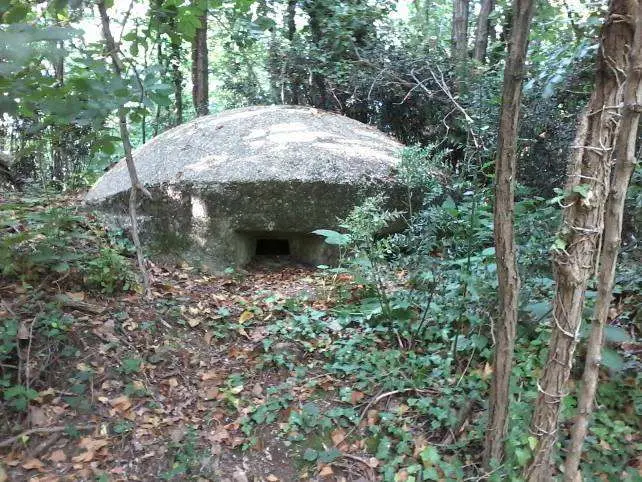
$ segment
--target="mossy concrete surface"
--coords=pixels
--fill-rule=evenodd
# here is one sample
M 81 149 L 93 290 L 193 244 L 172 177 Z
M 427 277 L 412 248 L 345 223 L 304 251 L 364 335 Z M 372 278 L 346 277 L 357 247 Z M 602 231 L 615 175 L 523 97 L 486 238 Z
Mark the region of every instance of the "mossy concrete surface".
M 288 240 L 292 257 L 301 261 L 317 264 L 331 262 L 335 254 L 311 231 L 321 228 L 337 229 L 337 219 L 343 217 L 366 196 L 381 192 L 389 193 L 396 207 L 403 207 L 396 200 L 404 198 L 394 176 L 401 145 L 377 130 L 345 117 L 308 108 L 273 106 L 238 109 L 216 115 L 203 117 L 165 132 L 134 152 L 134 158 L 141 182 L 152 192 L 153 200 L 142 199 L 139 208 L 142 235 L 146 244 L 158 253 L 198 261 L 215 269 L 247 263 L 255 253 L 257 239 L 273 237 Z M 101 178 L 86 196 L 86 204 L 103 212 L 115 223 L 127 227 L 127 206 L 130 184 L 124 159 Z

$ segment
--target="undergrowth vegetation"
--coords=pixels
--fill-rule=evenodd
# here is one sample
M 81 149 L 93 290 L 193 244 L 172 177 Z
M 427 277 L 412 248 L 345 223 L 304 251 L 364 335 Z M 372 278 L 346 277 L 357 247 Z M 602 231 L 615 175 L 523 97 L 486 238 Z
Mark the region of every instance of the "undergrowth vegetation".
M 490 189 L 449 168 L 444 152 L 433 146 L 406 150 L 400 169 L 412 205 L 405 213 L 389 211 L 384 196 L 372 197 L 345 217 L 340 231 L 316 231 L 340 250 L 340 265 L 316 271 L 317 292 L 290 296 L 245 285 L 250 275 L 230 270 L 224 284 L 255 292 L 252 296 L 205 295 L 214 305 L 191 298 L 205 288 L 190 284 L 190 295 L 175 295 L 171 283 L 154 284 L 159 292 L 151 305 L 139 307 L 144 314 L 133 318 L 126 305 L 110 313 L 104 324 L 68 309 L 93 310 L 95 305 L 82 305 L 85 297 L 107 301 L 137 295 L 132 246 L 123 234 L 106 229 L 94 215 L 71 207 L 63 198 L 49 198 L 45 209 L 41 197 L 7 199 L 0 203 L 2 281 L 29 301 L 17 307 L 3 301 L 0 352 L 2 398 L 9 412 L 20 417 L 43 405 L 51 386 L 64 393 L 61 403 L 78 416 L 91 413 L 97 403 L 93 394 L 96 384 L 121 392 L 108 401 L 114 412 L 132 405 L 158 411 L 166 393 L 165 380 L 180 386 L 175 374 L 182 373 L 187 395 L 214 377 L 216 385 L 198 397 L 212 402 L 212 419 L 190 420 L 168 436 L 167 456 L 155 475 L 167 480 L 188 479 L 216 473 L 209 463 L 213 427 L 219 427 L 216 441 L 248 454 L 261 449 L 266 428 L 293 454 L 298 473 L 333 472 L 353 460 L 361 472 L 389 481 L 458 480 L 480 476 L 493 346 L 491 327 L 497 311 L 497 279 L 492 234 L 492 198 Z M 639 302 L 642 276 L 637 248 L 632 244 L 624 248 L 603 362 L 602 378 L 583 463 L 586 480 L 638 480 L 642 412 Z M 516 480 L 531 456 L 533 440 L 527 429 L 550 334 L 550 303 L 554 286 L 548 256 L 559 220 L 559 205 L 522 187 L 515 207 L 522 289 L 516 358 L 511 389 L 511 428 L 505 462 L 490 474 L 490 480 Z M 190 381 L 189 369 L 203 366 L 183 344 L 202 328 L 209 343 L 238 356 L 236 369 L 200 373 L 200 382 Z M 143 429 L 134 415 L 106 421 L 111 439 L 126 446 Z M 82 331 L 90 328 L 104 343 L 99 350 L 119 360 L 111 369 L 83 361 L 95 350 Z M 575 412 L 575 381 L 563 407 L 561 445 Z M 166 366 L 184 366 L 160 377 L 161 385 L 150 383 L 150 375 Z M 632 218 L 639 216 L 636 190 L 628 201 Z M 73 366 L 61 387 L 53 372 Z M 177 279 L 189 280 L 199 274 L 188 267 Z M 595 293 L 587 292 L 586 317 L 588 321 Z M 396 234 L 385 234 L 390 225 L 405 227 Z M 243 341 L 251 346 L 240 352 Z
M 33 288 L 32 283 L 64 282 L 65 286 L 76 286 L 106 294 L 135 289 L 136 285 L 135 277 L 126 257 L 132 254 L 131 243 L 120 233 L 109 230 L 92 215 L 65 204 L 63 200 L 55 197 L 48 199 L 45 208 L 42 197 L 9 199 L 0 204 L 0 265 L 2 269 L 0 275 L 6 278 L 17 278 L 27 287 Z
M 136 289 L 137 281 L 129 259 L 131 248 L 129 241 L 119 233 L 108 230 L 92 215 L 68 206 L 69 202 L 59 196 L 48 197 L 46 193 L 27 198 L 14 196 L 0 201 L 0 282 L 7 288 L 18 282 L 20 292 L 29 294 L 29 301 L 20 311 L 31 310 L 36 316 L 26 324 L 4 301 L 1 306 L 6 315 L 0 328 L 0 363 L 3 367 L 0 385 L 3 389 L 3 398 L 11 410 L 26 411 L 29 402 L 40 395 L 30 385 L 30 376 L 22 377 L 21 345 L 28 344 L 33 359 L 39 359 L 40 351 L 47 352 L 46 358 L 75 355 L 77 351 L 70 344 L 69 334 L 73 332 L 74 318 L 61 310 L 61 306 L 74 302 L 64 298 L 49 298 L 42 289 L 55 286 L 59 292 L 86 292 L 105 295 L 112 295 Z M 46 198 L 47 207 L 42 206 Z
M 351 394 L 364 392 L 375 399 L 396 398 L 382 411 L 365 409 L 360 415 L 350 411 L 345 427 L 361 426 L 366 447 L 382 464 L 377 467 L 385 480 L 453 480 L 463 478 L 475 464 L 482 447 L 492 356 L 491 324 L 496 314 L 497 281 L 492 234 L 491 189 L 478 187 L 464 176 L 449 173 L 448 189 L 431 177 L 429 182 L 415 182 L 423 172 L 446 172 L 442 154 L 432 148 L 407 150 L 401 170 L 411 189 L 423 189 L 425 203 L 414 208 L 415 216 L 403 220 L 409 227 L 400 235 L 380 236 L 384 227 L 402 216 L 386 210 L 382 196 L 371 198 L 355 209 L 342 224 L 343 232 L 319 230 L 328 243 L 340 246 L 342 265 L 325 271 L 334 282 L 338 299 L 327 313 L 292 314 L 273 333 L 283 333 L 324 357 L 314 368 L 349 383 L 344 398 L 349 402 Z M 490 479 L 517 478 L 530 459 L 533 440 L 528 430 L 531 409 L 537 395 L 537 380 L 543 367 L 550 331 L 553 282 L 548 255 L 560 217 L 557 203 L 534 195 L 522 187 L 515 207 L 520 271 L 523 282 L 516 362 L 511 390 L 513 405 L 507 460 Z M 608 329 L 603 363 L 605 379 L 598 394 L 598 410 L 588 439 L 584 473 L 601 477 L 637 477 L 635 462 L 641 450 L 640 356 L 625 347 L 641 334 L 638 307 L 641 276 L 639 264 L 625 253 L 617 290 L 619 297 L 618 314 Z M 574 416 L 574 398 L 569 396 L 563 410 L 563 428 Z M 586 321 L 590 320 L 594 290 L 587 293 Z M 272 360 L 294 370 L 293 360 Z M 326 430 L 341 424 L 337 419 Z M 320 392 L 319 405 L 326 396 Z M 311 418 L 318 424 L 319 414 Z M 363 428 L 363 416 L 369 417 Z

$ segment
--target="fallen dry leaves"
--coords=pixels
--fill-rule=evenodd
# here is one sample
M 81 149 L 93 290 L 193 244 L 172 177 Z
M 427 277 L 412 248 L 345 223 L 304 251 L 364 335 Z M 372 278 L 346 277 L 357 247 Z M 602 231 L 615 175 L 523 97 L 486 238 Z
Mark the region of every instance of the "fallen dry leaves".
M 89 462 L 93 461 L 96 456 L 100 451 L 102 455 L 106 455 L 106 452 L 102 450 L 109 445 L 109 441 L 105 439 L 97 439 L 90 437 L 82 437 L 77 447 L 85 451 L 72 458 L 72 462 L 78 463 Z
M 60 449 L 59 449 L 52 452 L 47 459 L 55 463 L 58 463 L 67 461 L 67 457 L 64 451 Z

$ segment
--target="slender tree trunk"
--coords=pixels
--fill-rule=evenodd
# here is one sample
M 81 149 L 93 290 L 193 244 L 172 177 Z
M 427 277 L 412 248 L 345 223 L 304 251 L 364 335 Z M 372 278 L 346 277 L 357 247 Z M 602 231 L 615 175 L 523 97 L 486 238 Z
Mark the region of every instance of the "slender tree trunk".
M 633 37 L 633 25 L 625 19 L 630 19 L 630 0 L 611 0 L 607 19 L 602 29 L 600 47 L 598 54 L 595 88 L 580 126 L 569 162 L 562 225 L 558 233 L 553 254 L 554 273 L 557 283 L 553 309 L 553 324 L 547 362 L 538 385 L 539 392 L 530 429 L 537 441 L 531 462 L 523 474 L 528 481 L 550 481 L 552 477 L 552 457 L 558 437 L 558 424 L 561 402 L 566 392 L 580 330 L 585 290 L 589 279 L 594 270 L 604 221 L 604 209 L 609 183 L 612 160 L 623 98 L 620 78 L 628 65 L 627 56 Z
M 157 61 L 163 73 L 164 78 L 166 74 L 166 71 L 163 65 L 163 56 L 161 36 L 159 31 L 156 41 L 157 43 Z M 155 118 L 153 132 L 154 137 L 158 135 L 160 129 L 160 125 L 161 107 L 159 103 L 156 108 Z
M 298 66 L 296 65 L 295 58 L 297 54 L 294 44 L 294 40 L 296 31 L 296 25 L 295 21 L 297 0 L 288 0 L 287 5 L 285 22 L 286 24 L 286 37 L 289 42 L 289 49 L 288 53 L 287 64 L 284 68 L 285 75 L 289 84 L 289 92 L 289 96 L 283 95 L 282 98 L 287 99 L 287 103 L 295 105 L 299 104 L 299 97 L 301 89 L 301 83 L 299 79 Z M 281 84 L 285 84 L 285 79 L 283 79 Z
M 493 365 L 493 374 L 489 407 L 489 419 L 484 454 L 484 466 L 489 471 L 493 460 L 501 462 L 504 455 L 504 444 L 508 428 L 509 390 L 516 331 L 520 282 L 517 266 L 514 233 L 514 192 L 517 173 L 516 149 L 521 98 L 522 84 L 529 32 L 534 9 L 533 0 L 513 0 L 513 9 L 515 13 L 507 61 L 505 67 L 495 175 L 494 233 L 495 239 L 499 295 L 499 316 L 494 326 L 495 347 Z
M 183 76 L 180 68 L 181 62 L 181 55 L 180 40 L 173 38 L 171 42 L 171 55 L 172 77 L 174 86 L 175 102 L 175 125 L 179 125 L 183 123 L 183 105 L 182 96 L 183 92 L 182 90 Z
M 476 27 L 475 42 L 473 57 L 477 62 L 485 62 L 489 33 L 489 17 L 494 7 L 494 0 L 482 0 Z
M 452 34 L 451 39 L 452 57 L 457 60 L 460 61 L 466 58 L 468 53 L 468 28 L 469 6 L 469 0 L 453 0 Z
M 51 139 L 52 173 L 53 180 L 59 182 L 62 189 L 65 179 L 65 159 L 66 155 L 65 148 L 65 132 L 68 126 L 50 126 L 52 135 Z M 57 88 L 62 88 L 64 84 L 64 56 L 61 55 L 53 64 L 55 78 Z M 58 42 L 57 46 L 62 53 L 63 47 L 63 42 Z
M 295 20 L 297 0 L 287 0 L 286 16 L 287 38 L 291 41 L 293 40 L 296 30 L 296 25 Z
M 333 14 L 320 1 L 312 0 L 304 4 L 309 17 L 309 27 L 313 43 L 321 53 L 324 51 L 323 38 L 324 33 L 323 28 L 324 22 L 330 20 L 327 18 Z M 322 69 L 327 66 L 327 62 L 319 62 L 317 66 L 313 66 L 310 77 L 310 84 L 309 88 L 311 105 L 324 109 L 328 108 L 327 95 L 327 89 L 325 75 L 322 73 Z
M 183 92 L 183 75 L 181 69 L 182 58 L 181 39 L 176 29 L 176 12 L 172 12 L 169 23 L 171 32 L 170 33 L 170 56 L 169 60 L 172 71 L 172 80 L 174 88 L 175 104 L 175 125 L 179 125 L 183 123 L 183 102 L 182 98 Z
M 147 297 L 151 295 L 149 279 L 147 271 L 145 267 L 143 254 L 138 232 L 136 209 L 137 192 L 138 190 L 151 199 L 151 194 L 139 181 L 132 154 L 132 147 L 128 130 L 126 112 L 123 106 L 118 109 L 119 128 L 125 154 L 126 162 L 131 183 L 129 206 L 129 212 L 132 225 L 132 237 L 136 249 L 138 262 L 142 277 L 144 290 Z M 122 62 L 118 54 L 118 50 L 110 29 L 109 19 L 105 3 L 105 0 L 99 0 L 97 4 L 101 20 L 103 35 L 105 40 L 107 51 L 111 57 L 114 71 L 117 76 L 121 78 L 124 68 Z
M 598 292 L 587 350 L 582 387 L 578 403 L 578 414 L 571 431 L 571 441 L 567 454 L 564 477 L 567 482 L 575 482 L 581 480 L 579 466 L 584 440 L 587 434 L 589 419 L 593 409 L 593 401 L 597 387 L 603 340 L 603 331 L 606 323 L 612 295 L 616 265 L 620 247 L 625 198 L 629 183 L 636 164 L 635 149 L 642 102 L 642 1 L 630 2 L 629 14 L 635 26 L 635 32 L 632 44 L 626 50 L 630 52 L 629 63 L 623 88 L 624 94 L 623 114 L 619 122 L 615 151 L 615 162 L 609 195 L 606 205 L 601 263 L 598 280 Z
M 207 18 L 208 12 L 206 2 L 203 2 L 204 11 L 200 17 L 200 25 L 195 34 L 192 44 L 192 82 L 193 86 L 192 93 L 192 97 L 194 106 L 197 116 L 201 116 L 209 114 L 208 63 L 207 32 Z

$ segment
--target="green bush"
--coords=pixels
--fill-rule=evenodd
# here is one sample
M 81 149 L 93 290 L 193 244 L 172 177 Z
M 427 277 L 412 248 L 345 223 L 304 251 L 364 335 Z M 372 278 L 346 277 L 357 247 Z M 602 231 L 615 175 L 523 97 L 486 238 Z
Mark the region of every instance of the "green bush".
M 119 233 L 111 231 L 100 224 L 95 217 L 81 212 L 74 208 L 61 206 L 55 199 L 32 198 L 21 202 L 0 204 L 0 276 L 10 280 L 18 280 L 28 286 L 48 278 L 64 280 L 76 289 L 96 290 L 107 295 L 136 288 L 136 279 L 128 257 L 133 251 L 131 244 Z M 43 208 L 43 203 L 53 207 Z
M 135 287 L 136 281 L 128 259 L 123 256 L 115 249 L 110 247 L 106 247 L 101 249 L 97 258 L 86 263 L 83 268 L 86 274 L 86 281 L 88 287 L 106 294 L 113 294 L 120 291 L 129 291 Z

